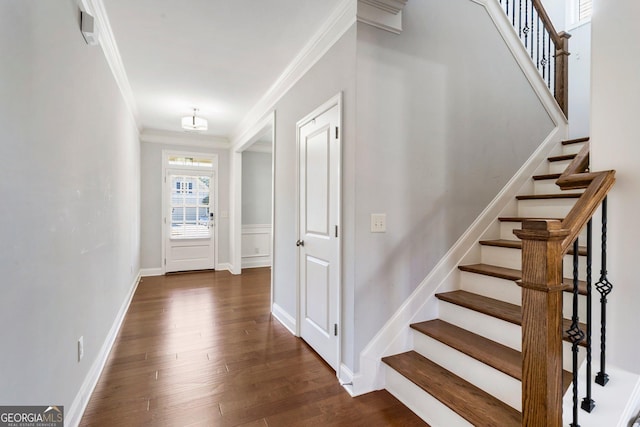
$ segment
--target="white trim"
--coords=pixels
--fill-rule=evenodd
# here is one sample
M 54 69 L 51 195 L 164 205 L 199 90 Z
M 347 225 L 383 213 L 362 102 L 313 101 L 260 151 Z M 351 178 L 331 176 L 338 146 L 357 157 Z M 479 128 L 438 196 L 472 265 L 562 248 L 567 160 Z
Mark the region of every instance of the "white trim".
M 162 268 L 144 268 L 140 270 L 140 275 L 143 277 L 158 276 L 163 275 Z
M 568 123 L 566 118 L 536 67 L 501 6 L 497 0 L 469 0 L 485 8 L 489 16 L 527 79 L 553 122 L 557 126 Z
M 353 390 L 353 379 L 354 375 L 352 371 L 343 363 L 341 363 L 338 370 L 337 374 L 340 385 L 348 392 L 350 396 L 354 397 Z
M 295 318 L 290 315 L 275 302 L 272 305 L 272 309 L 271 313 L 273 317 L 277 319 L 292 335 L 298 336 L 296 333 L 297 327 Z
M 88 403 L 108 359 L 109 355 L 125 317 L 133 297 L 140 282 L 141 278 L 140 272 L 136 277 L 124 302 L 119 310 L 98 354 L 84 380 L 71 405 L 66 413 L 65 420 L 66 427 L 74 427 L 78 426 Z
M 79 0 L 85 11 L 94 16 L 95 21 L 97 25 L 98 39 L 105 57 L 126 104 L 133 118 L 139 133 L 142 129 L 139 114 L 133 93 L 119 51 L 116 41 L 111 28 L 107 13 L 102 0 Z
M 247 239 L 245 236 L 256 236 L 258 235 L 267 236 L 268 244 L 268 248 L 261 248 L 264 250 L 259 253 L 242 254 L 242 269 L 248 268 L 269 267 L 272 265 L 271 258 L 272 244 L 271 246 L 272 238 L 271 240 L 272 233 L 271 224 L 246 224 L 242 226 L 242 236 L 246 238 L 241 239 L 243 248 Z
M 437 292 L 442 292 L 445 288 L 454 286 L 456 268 L 472 249 L 487 229 L 493 225 L 503 209 L 511 203 L 521 187 L 526 185 L 538 167 L 558 145 L 559 141 L 566 138 L 566 126 L 560 126 L 553 129 L 544 141 L 456 242 L 408 298 L 370 341 L 360 354 L 360 370 L 354 377 L 353 394 L 358 395 L 383 388 L 384 384 L 384 371 L 381 366 L 381 357 L 410 350 L 413 342 L 409 326 L 412 322 L 436 317 L 437 311 L 434 296 Z
M 162 233 L 162 243 L 161 258 L 160 262 L 162 274 L 166 273 L 166 261 L 167 225 L 165 215 L 169 208 L 167 197 L 167 174 L 169 170 L 199 173 L 206 172 L 211 174 L 213 180 L 214 186 L 213 190 L 214 194 L 213 201 L 215 216 L 213 231 L 214 243 L 214 258 L 213 263 L 214 269 L 218 264 L 219 248 L 218 244 L 219 234 L 219 223 L 221 216 L 219 210 L 218 196 L 219 184 L 219 175 L 218 154 L 214 153 L 208 153 L 162 149 L 162 176 L 160 177 L 162 184 L 162 214 L 161 219 Z M 168 160 L 170 156 L 189 156 L 208 159 L 212 160 L 212 168 L 210 169 L 196 167 L 175 165 L 169 165 Z
M 216 265 L 216 271 L 225 271 L 225 270 L 230 272 L 232 271 L 232 267 L 230 263 L 220 263 Z
M 140 142 L 193 147 L 207 148 L 212 149 L 229 149 L 230 145 L 229 141 L 225 138 L 216 136 L 202 135 L 184 132 L 167 131 L 144 129 L 140 134 Z
M 336 226 L 342 229 L 342 161 L 343 139 L 343 122 L 342 118 L 343 110 L 343 93 L 339 92 L 296 123 L 296 172 L 295 195 L 296 223 L 296 235 L 299 240 L 300 236 L 300 130 L 303 126 L 334 107 L 338 106 L 338 127 L 339 131 L 337 140 L 340 147 L 339 151 L 338 164 L 337 204 L 336 208 L 338 212 Z M 336 366 L 342 365 L 342 334 L 344 330 L 342 323 L 342 294 L 343 290 L 342 283 L 342 237 L 344 233 L 340 232 L 337 238 L 337 257 L 338 261 L 336 274 L 338 279 L 337 311 L 336 320 L 338 327 L 337 351 Z M 298 252 L 296 258 L 296 319 L 298 319 L 296 335 L 300 337 L 301 313 L 300 301 L 301 297 L 300 266 L 300 257 Z
M 397 34 L 402 33 L 402 11 L 406 4 L 407 0 L 358 0 L 357 11 L 357 21 Z
M 246 140 L 248 134 L 252 136 L 254 124 L 267 114 L 292 86 L 303 77 L 306 73 L 353 25 L 356 21 L 356 2 L 352 0 L 342 0 L 331 15 L 318 31 L 298 54 L 274 83 L 242 120 L 233 133 L 231 139 L 234 145 L 239 141 Z

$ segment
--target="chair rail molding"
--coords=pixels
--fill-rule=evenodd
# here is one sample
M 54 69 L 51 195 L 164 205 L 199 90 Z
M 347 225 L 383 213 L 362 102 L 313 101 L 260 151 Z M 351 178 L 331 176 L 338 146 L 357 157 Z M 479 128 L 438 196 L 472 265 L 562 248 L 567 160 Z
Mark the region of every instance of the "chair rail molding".
M 359 21 L 396 34 L 402 33 L 402 12 L 408 0 L 358 0 L 357 13 L 357 20 Z

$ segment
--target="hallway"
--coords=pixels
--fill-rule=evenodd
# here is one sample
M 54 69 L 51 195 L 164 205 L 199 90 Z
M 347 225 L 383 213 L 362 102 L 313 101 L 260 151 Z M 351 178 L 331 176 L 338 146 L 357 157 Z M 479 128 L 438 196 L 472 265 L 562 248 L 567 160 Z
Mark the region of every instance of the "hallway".
M 270 287 L 270 269 L 245 269 L 242 275 L 234 276 L 226 272 L 203 272 L 163 276 L 145 277 L 139 285 L 106 366 L 84 414 L 80 426 L 311 426 L 393 426 L 423 426 L 423 422 L 384 390 L 352 399 L 338 383 L 334 373 L 303 341 L 291 335 L 269 312 Z

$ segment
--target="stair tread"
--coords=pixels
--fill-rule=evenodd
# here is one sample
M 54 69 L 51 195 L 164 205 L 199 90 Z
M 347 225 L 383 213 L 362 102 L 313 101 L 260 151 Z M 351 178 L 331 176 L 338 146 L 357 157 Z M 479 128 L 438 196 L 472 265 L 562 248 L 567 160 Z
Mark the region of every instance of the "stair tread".
M 574 159 L 576 156 L 576 154 L 562 154 L 564 155 L 551 156 L 546 159 L 550 162 L 556 162 L 570 160 Z
M 534 181 L 535 180 L 556 180 L 560 178 L 561 174 L 559 173 L 554 173 L 550 174 L 545 174 L 535 175 L 532 177 Z
M 521 353 L 511 348 L 461 328 L 439 319 L 412 324 L 412 328 L 445 344 L 518 380 L 521 380 L 522 368 L 522 360 Z
M 490 276 L 508 280 L 518 281 L 522 279 L 522 274 L 521 270 L 508 268 L 486 264 L 473 264 L 471 265 L 462 265 L 458 267 L 461 271 L 463 271 Z M 563 281 L 565 292 L 570 292 L 573 285 L 573 279 L 569 278 L 564 278 Z M 579 292 L 582 296 L 587 294 L 587 288 L 586 281 L 579 280 L 578 285 Z
M 564 140 L 560 143 L 563 145 L 567 145 L 589 141 L 590 137 L 582 137 L 580 138 L 571 139 L 567 140 Z
M 520 326 L 522 322 L 522 314 L 520 306 L 462 290 L 454 291 L 436 294 L 438 299 L 470 309 Z M 567 340 L 569 335 L 565 332 L 571 327 L 571 319 L 563 319 L 563 339 Z M 586 325 L 580 322 L 579 326 L 584 332 L 586 329 Z M 580 345 L 586 344 L 584 338 Z
M 411 328 L 434 339 L 506 374 L 517 380 L 522 381 L 522 353 L 516 350 L 439 319 L 426 321 L 412 324 Z M 565 391 L 570 385 L 572 378 L 572 373 L 563 370 L 563 386 Z
M 495 239 L 492 240 L 482 240 L 478 242 L 482 245 L 488 246 L 508 248 L 517 249 L 522 249 L 522 240 Z M 578 254 L 581 256 L 587 256 L 587 246 L 579 246 Z M 573 246 L 566 252 L 571 255 L 573 254 Z
M 450 408 L 473 425 L 521 426 L 522 416 L 518 411 L 442 367 L 427 359 L 414 351 L 408 352 L 383 358 L 384 362 L 445 405 Z
M 515 216 L 517 217 L 498 217 L 499 221 L 504 222 L 522 222 L 526 220 L 554 220 L 561 221 L 565 218 L 551 218 L 529 217 L 519 217 Z
M 520 195 L 516 196 L 516 200 L 533 200 L 550 199 L 577 198 L 581 197 L 582 193 L 555 193 L 551 194 L 538 194 Z

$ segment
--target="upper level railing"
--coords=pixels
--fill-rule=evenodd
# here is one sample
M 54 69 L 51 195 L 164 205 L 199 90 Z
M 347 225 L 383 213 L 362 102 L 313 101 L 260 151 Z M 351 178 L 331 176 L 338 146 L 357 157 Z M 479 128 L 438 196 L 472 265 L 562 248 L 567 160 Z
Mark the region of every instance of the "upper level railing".
M 523 426 L 562 427 L 562 407 L 563 389 L 562 385 L 563 293 L 565 289 L 563 282 L 563 257 L 573 245 L 574 261 L 574 302 L 577 297 L 578 284 L 576 260 L 578 252 L 577 237 L 586 224 L 591 232 L 591 219 L 598 207 L 603 204 L 603 215 L 606 215 L 606 197 L 615 182 L 615 171 L 587 172 L 589 160 L 589 144 L 584 146 L 556 183 L 563 189 L 586 189 L 564 220 L 525 220 L 522 229 L 513 232 L 522 240 L 522 336 L 523 370 L 522 378 Z M 574 365 L 577 350 L 576 346 L 584 340 L 584 333 L 579 331 L 577 315 L 575 309 L 571 327 L 567 332 L 574 345 Z M 577 369 L 574 368 L 574 421 L 577 417 Z M 599 286 L 603 277 L 596 286 L 601 293 L 606 305 L 606 295 L 610 290 L 601 291 Z M 589 395 L 582 407 L 594 407 Z M 603 249 L 603 276 L 606 283 L 606 267 Z M 606 239 L 606 216 L 603 216 L 603 234 Z M 587 286 L 590 293 L 590 267 L 589 263 Z M 602 366 L 598 376 L 607 377 Z
M 532 60 L 565 115 L 568 116 L 568 40 L 571 36 L 564 32 L 557 32 L 540 0 L 498 0 Z

